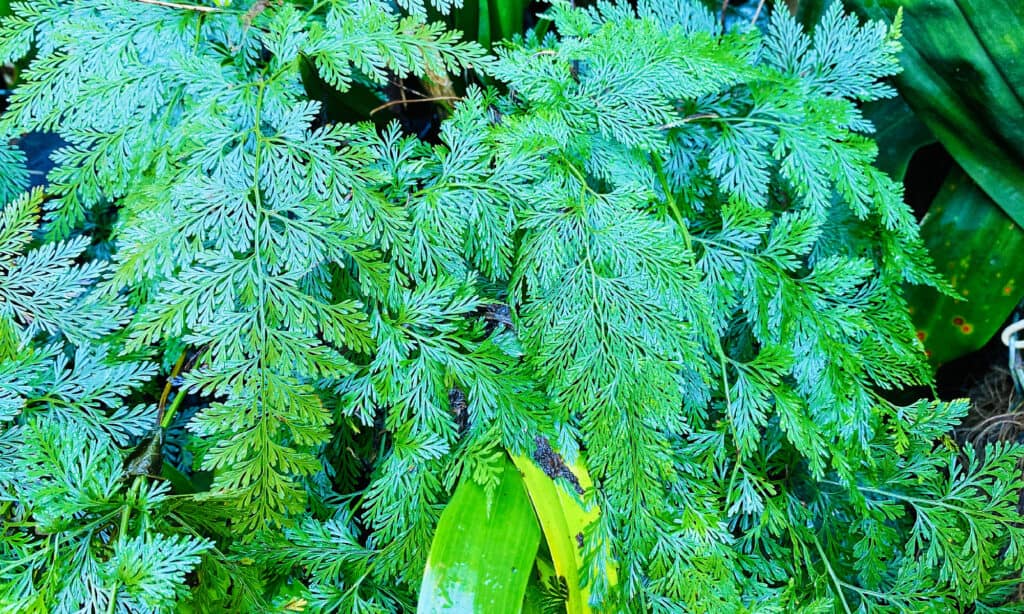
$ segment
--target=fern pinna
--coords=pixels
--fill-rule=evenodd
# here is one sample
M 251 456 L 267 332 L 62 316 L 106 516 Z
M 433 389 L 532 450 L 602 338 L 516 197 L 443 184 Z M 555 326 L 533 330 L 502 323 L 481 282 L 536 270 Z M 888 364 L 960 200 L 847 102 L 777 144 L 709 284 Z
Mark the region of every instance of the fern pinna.
M 941 443 L 966 409 L 963 403 L 894 404 L 886 392 L 928 382 L 930 374 L 900 295 L 902 283 L 938 284 L 898 185 L 871 165 L 877 151 L 858 104 L 894 93 L 884 80 L 898 71 L 898 24 L 859 24 L 833 4 L 810 36 L 780 6 L 765 29 L 722 31 L 714 15 L 689 0 L 651 0 L 577 8 L 554 1 L 539 31 L 498 46 L 494 56 L 428 19 L 419 1 L 223 2 L 199 5 L 137 0 L 17 3 L 0 30 L 0 61 L 22 63 L 0 127 L 0 446 L 0 605 L 22 611 L 408 611 L 438 516 L 458 479 L 494 482 L 505 451 L 530 454 L 539 437 L 569 459 L 584 458 L 596 485 L 583 495 L 603 511 L 582 540 L 593 608 L 611 611 L 983 611 L 1004 601 L 1021 564 L 1016 445 L 996 445 L 977 452 Z M 379 92 L 397 77 L 442 80 L 447 72 L 472 82 L 430 142 L 391 126 L 332 121 L 322 93 Z M 56 132 L 63 140 L 45 189 L 27 193 L 23 155 L 7 142 L 29 132 Z M 142 470 L 124 457 L 143 440 L 163 449 L 164 463 Z

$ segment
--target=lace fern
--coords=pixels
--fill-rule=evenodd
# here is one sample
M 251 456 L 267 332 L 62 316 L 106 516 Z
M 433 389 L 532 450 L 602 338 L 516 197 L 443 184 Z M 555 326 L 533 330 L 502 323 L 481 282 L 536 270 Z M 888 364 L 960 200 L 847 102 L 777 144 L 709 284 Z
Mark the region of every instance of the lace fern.
M 427 19 L 424 3 L 379 0 L 185 5 L 114 0 L 20 3 L 0 27 L 0 62 L 31 57 L 0 124 L 1 142 L 29 131 L 55 131 L 66 141 L 45 188 L 13 200 L 27 181 L 19 152 L 0 145 L 0 219 L 0 516 L 15 523 L 0 539 L 0 604 L 77 609 L 399 611 L 411 607 L 437 518 L 458 479 L 492 483 L 502 448 L 528 456 L 545 439 L 571 460 L 582 454 L 596 485 L 581 496 L 600 505 L 602 516 L 581 537 L 594 606 L 613 611 L 741 611 L 766 605 L 779 610 L 899 611 L 996 603 L 1021 563 L 1016 445 L 964 452 L 940 443 L 965 407 L 936 401 L 897 407 L 885 392 L 927 382 L 930 374 L 901 297 L 903 282 L 944 285 L 932 269 L 898 185 L 871 165 L 877 151 L 857 104 L 893 93 L 884 80 L 897 71 L 898 25 L 860 24 L 833 4 L 812 35 L 778 9 L 765 30 L 720 31 L 716 17 L 690 0 L 552 5 L 545 17 L 554 27 L 498 46 L 495 57 Z M 431 142 L 368 123 L 330 122 L 309 85 L 312 74 L 339 94 L 411 75 L 430 80 L 450 71 L 475 78 Z M 176 490 L 135 470 L 125 448 L 158 444 L 167 425 L 183 454 L 161 468 Z M 109 260 L 91 247 L 97 227 L 113 248 Z M 603 573 L 613 559 L 620 570 L 617 584 Z

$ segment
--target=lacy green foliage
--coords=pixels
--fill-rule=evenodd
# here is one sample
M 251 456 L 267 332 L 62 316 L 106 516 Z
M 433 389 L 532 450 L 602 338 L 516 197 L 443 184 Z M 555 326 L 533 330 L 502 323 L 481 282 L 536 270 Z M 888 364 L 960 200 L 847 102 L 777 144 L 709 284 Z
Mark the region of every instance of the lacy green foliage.
M 3 434 L 0 447 L 11 452 L 0 471 L 0 492 L 6 501 L 20 502 L 10 513 L 6 533 L 0 545 L 0 602 L 11 611 L 167 611 L 190 594 L 184 576 L 198 565 L 201 555 L 212 547 L 212 542 L 169 525 L 162 516 L 171 505 L 167 483 L 149 483 L 143 478 L 126 475 L 122 467 L 122 454 L 110 439 L 99 438 L 74 424 L 61 424 L 46 418 L 33 418 Z
M 0 203 L 7 203 L 14 199 L 28 184 L 28 174 L 25 167 L 25 156 L 21 150 L 6 143 L 0 142 Z
M 341 516 L 323 522 L 307 519 L 297 526 L 283 531 L 264 534 L 251 551 L 255 562 L 288 572 L 297 572 L 308 578 L 309 602 L 314 611 L 360 612 L 412 610 L 414 605 L 409 603 L 406 596 L 385 585 L 375 584 L 373 571 L 374 553 L 358 541 L 358 529 L 351 519 Z
M 150 407 L 128 407 L 123 397 L 156 372 L 151 363 L 116 360 L 99 340 L 121 321 L 121 306 L 89 292 L 106 266 L 102 263 L 75 264 L 89 240 L 84 238 L 45 244 L 19 256 L 31 241 L 43 192 L 36 190 L 5 206 L 0 217 L 0 457 L 0 507 L 3 511 L 5 533 L 0 538 L 0 602 L 6 611 L 118 611 L 166 611 L 190 592 L 183 580 L 211 545 L 208 540 L 179 531 L 164 533 L 160 510 L 167 506 L 168 484 L 126 474 L 118 445 L 125 446 L 151 426 Z M 73 352 L 65 347 L 57 333 L 79 344 Z
M 0 221 L 0 511 L 9 522 L 0 538 L 0 604 L 68 610 L 271 611 L 308 605 L 322 611 L 398 611 L 410 608 L 439 513 L 459 477 L 493 485 L 498 446 L 530 454 L 536 436 L 548 437 L 566 456 L 585 451 L 602 516 L 583 539 L 595 604 L 610 610 L 944 611 L 999 602 L 1024 558 L 1018 543 L 1016 445 L 959 451 L 941 441 L 966 407 L 932 401 L 896 407 L 883 392 L 928 381 L 929 374 L 900 292 L 902 282 L 938 284 L 898 185 L 871 165 L 876 149 L 856 103 L 892 93 L 882 80 L 896 72 L 897 31 L 845 17 L 834 5 L 811 36 L 777 10 L 767 31 L 718 33 L 715 17 L 686 0 L 657 0 L 580 10 L 557 2 L 548 14 L 556 34 L 521 38 L 488 57 L 481 48 L 426 22 L 422 2 L 404 2 L 405 18 L 384 1 L 233 3 L 210 14 L 121 0 L 22 3 L 0 28 L 0 62 L 32 55 L 0 124 L 0 142 L 27 131 L 55 131 L 65 138 L 46 188 L 7 204 Z M 355 82 L 382 85 L 395 76 L 475 73 L 492 87 L 470 87 L 432 143 L 367 124 L 328 123 L 302 78 L 311 69 L 342 94 Z M 164 464 L 179 492 L 121 462 L 127 449 L 154 433 L 167 400 L 146 383 L 180 360 L 188 365 L 174 382 L 172 442 L 196 457 L 194 464 Z M 98 228 L 115 249 L 108 262 L 88 249 Z M 4 202 L 26 183 L 21 170 L 4 174 Z M 20 158 L 0 148 L 0 169 L 20 167 Z M 616 586 L 602 573 L 611 562 L 620 568 Z

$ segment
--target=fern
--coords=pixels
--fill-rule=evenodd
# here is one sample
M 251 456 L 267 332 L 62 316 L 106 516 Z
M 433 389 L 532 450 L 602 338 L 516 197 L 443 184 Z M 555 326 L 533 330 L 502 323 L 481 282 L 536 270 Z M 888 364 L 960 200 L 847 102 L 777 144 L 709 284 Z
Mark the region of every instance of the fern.
M 154 513 L 166 504 L 168 487 L 125 474 L 117 444 L 126 445 L 152 425 L 147 408 L 125 406 L 124 397 L 155 373 L 151 364 L 113 359 L 100 341 L 123 321 L 121 305 L 89 291 L 106 268 L 104 262 L 75 263 L 87 244 L 87 238 L 46 244 L 22 254 L 32 241 L 43 192 L 37 189 L 6 205 L 0 216 L 0 463 L 0 509 L 4 510 L 6 531 L 0 538 L 0 602 L 5 610 L 24 611 L 53 608 L 59 611 L 95 611 L 119 607 L 140 611 L 160 611 L 188 595 L 182 581 L 211 543 L 191 536 L 167 536 L 141 527 L 151 525 Z M 63 337 L 81 344 L 73 353 L 63 347 Z
M 29 180 L 25 165 L 25 156 L 21 150 L 4 143 L 0 143 L 0 203 L 9 203 L 23 190 L 28 186 Z
M 1024 559 L 1016 503 L 1018 446 L 961 451 L 941 442 L 966 409 L 961 403 L 893 404 L 887 392 L 929 382 L 930 374 L 902 300 L 902 283 L 944 284 L 932 269 L 899 186 L 871 165 L 877 151 L 858 103 L 890 95 L 900 25 L 859 24 L 833 4 L 811 35 L 778 9 L 765 30 L 719 32 L 716 17 L 688 0 L 654 0 L 581 8 L 555 1 L 545 16 L 554 28 L 500 45 L 494 55 L 427 20 L 423 2 L 268 2 L 167 5 L 121 0 L 21 3 L 0 26 L 0 61 L 29 60 L 0 124 L 1 141 L 32 131 L 55 131 L 65 140 L 45 189 L 14 198 L 28 183 L 19 152 L 0 148 L 0 359 L 0 515 L 10 525 L 0 537 L 0 605 L 61 611 L 401 611 L 411 609 L 437 519 L 458 479 L 492 483 L 502 450 L 528 455 L 545 439 L 571 460 L 582 454 L 596 485 L 582 495 L 603 510 L 582 540 L 594 607 L 612 611 L 917 611 L 995 606 Z M 430 142 L 403 134 L 398 125 L 335 122 L 310 85 L 313 73 L 339 95 L 409 76 L 432 80 L 457 71 L 473 80 Z
M 163 535 L 154 529 L 162 524 L 159 514 L 167 504 L 168 488 L 163 484 L 144 484 L 139 477 L 125 490 L 121 455 L 110 439 L 98 439 L 83 429 L 36 418 L 4 434 L 0 444 L 16 448 L 14 457 L 4 461 L 18 465 L 9 476 L 0 470 L 0 493 L 19 502 L 13 520 L 0 543 L 1 578 L 0 601 L 11 610 L 30 611 L 46 607 L 59 611 L 104 611 L 109 608 L 146 612 L 164 611 L 189 594 L 183 579 L 199 562 L 199 556 L 211 548 L 210 541 L 186 535 Z

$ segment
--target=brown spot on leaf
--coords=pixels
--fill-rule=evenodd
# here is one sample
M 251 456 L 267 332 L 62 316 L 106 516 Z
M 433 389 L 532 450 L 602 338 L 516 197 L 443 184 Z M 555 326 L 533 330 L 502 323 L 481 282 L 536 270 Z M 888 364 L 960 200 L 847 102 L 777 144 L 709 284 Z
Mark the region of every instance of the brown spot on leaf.
M 540 467 L 550 479 L 564 478 L 570 483 L 578 494 L 582 495 L 584 491 L 577 478 L 568 467 L 562 457 L 551 448 L 550 444 L 546 438 L 539 436 L 535 436 L 534 441 L 536 448 L 533 454 L 533 459 Z

